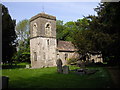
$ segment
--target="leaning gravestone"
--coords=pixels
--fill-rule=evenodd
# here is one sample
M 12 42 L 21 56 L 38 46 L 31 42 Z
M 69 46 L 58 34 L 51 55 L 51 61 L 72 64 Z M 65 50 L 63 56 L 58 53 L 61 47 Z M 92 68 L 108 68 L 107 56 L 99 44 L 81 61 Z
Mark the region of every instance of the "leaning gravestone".
M 63 65 L 63 74 L 68 74 L 69 72 L 69 67 L 65 65 L 64 67 Z
M 7 89 L 8 87 L 9 79 L 10 78 L 6 76 L 2 76 L 2 89 Z
M 58 73 L 62 73 L 63 69 L 62 71 L 62 63 L 61 59 L 58 59 L 56 63 L 57 65 L 57 71 Z

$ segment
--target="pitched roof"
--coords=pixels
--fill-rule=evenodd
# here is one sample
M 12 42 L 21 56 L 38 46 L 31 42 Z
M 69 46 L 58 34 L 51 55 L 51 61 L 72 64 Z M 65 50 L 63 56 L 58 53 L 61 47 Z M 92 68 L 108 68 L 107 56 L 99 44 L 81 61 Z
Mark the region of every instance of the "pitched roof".
M 56 20 L 56 17 L 51 15 L 49 15 L 45 13 L 40 13 L 34 16 L 30 19 L 30 22 L 34 20 L 35 20 L 35 19 L 40 17 L 49 19 L 54 20 Z
M 77 50 L 74 46 L 71 41 L 58 41 L 57 48 L 59 51 L 76 51 Z

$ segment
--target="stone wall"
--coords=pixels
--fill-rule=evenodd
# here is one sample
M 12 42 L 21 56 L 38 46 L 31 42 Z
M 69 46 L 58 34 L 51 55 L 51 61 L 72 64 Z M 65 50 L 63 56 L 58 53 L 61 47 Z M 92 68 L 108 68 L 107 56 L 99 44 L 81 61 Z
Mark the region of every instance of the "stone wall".
M 56 39 L 52 38 L 47 38 L 40 37 L 32 39 L 30 41 L 30 46 L 31 50 L 30 48 L 31 58 L 31 66 L 34 68 L 49 67 L 56 66 Z
M 71 43 L 69 42 L 65 42 L 61 41 L 63 42 L 57 46 L 59 46 L 59 49 L 57 48 L 56 37 L 56 18 L 57 17 L 53 16 L 43 13 L 41 13 L 35 16 L 30 19 L 30 48 L 31 60 L 31 64 L 32 68 L 38 68 L 47 67 L 51 67 L 56 66 L 56 60 L 60 58 L 62 61 L 64 66 L 65 64 L 66 66 L 67 61 L 65 60 L 72 58 L 78 58 L 79 56 L 79 54 L 75 52 L 73 47 Z M 98 58 L 102 56 L 96 55 L 91 55 L 91 56 L 90 60 L 94 59 L 95 62 L 102 62 L 102 58 Z M 64 48 L 67 51 L 60 51 L 63 50 L 63 48 L 62 46 L 60 49 L 60 47 L 63 43 L 65 45 L 62 45 L 67 47 L 64 47 Z
M 48 36 L 46 36 L 45 31 L 45 25 L 48 21 L 51 25 L 51 36 L 49 36 L 50 37 L 51 37 L 55 38 L 56 36 L 56 21 L 51 20 L 43 18 L 40 18 L 36 19 L 30 23 L 30 36 L 31 38 L 40 37 L 38 36 L 42 37 L 48 37 Z M 34 24 L 35 22 L 37 25 L 37 30 L 36 35 L 37 33 L 36 37 L 33 33 L 33 28 L 32 28 Z
M 103 61 L 102 54 L 98 54 L 94 55 L 90 54 L 90 60 L 94 60 L 95 63 L 99 62 L 103 63 Z
M 79 54 L 75 52 L 70 52 L 58 51 L 57 54 L 57 59 L 59 59 L 59 57 L 62 61 L 64 66 L 65 65 L 67 64 L 67 59 L 74 58 L 78 58 L 79 56 Z
M 30 46 L 31 60 L 31 64 L 32 68 L 50 67 L 55 66 L 56 66 L 56 17 L 43 13 L 41 13 L 37 15 L 32 17 L 30 20 Z
M 67 62 L 66 60 L 72 58 L 78 58 L 79 60 L 79 54 L 76 52 L 71 52 L 67 51 L 69 52 L 63 51 L 57 51 L 57 59 L 59 59 L 59 57 L 62 61 L 64 66 L 65 64 L 66 66 Z M 103 61 L 102 54 L 94 54 L 96 55 L 89 54 L 89 58 L 90 56 L 89 60 L 92 61 L 94 58 L 94 61 L 95 63 L 99 62 L 103 63 Z M 66 56 L 67 54 L 67 58 Z M 87 61 L 87 58 L 86 59 Z

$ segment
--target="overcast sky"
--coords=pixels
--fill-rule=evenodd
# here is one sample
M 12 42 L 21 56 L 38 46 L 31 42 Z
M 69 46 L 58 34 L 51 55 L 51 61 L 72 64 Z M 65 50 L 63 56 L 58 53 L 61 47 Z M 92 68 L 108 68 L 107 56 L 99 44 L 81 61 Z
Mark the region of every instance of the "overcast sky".
M 44 9 L 44 12 L 51 15 L 56 16 L 57 20 L 63 20 L 65 22 L 72 21 L 76 21 L 78 19 L 83 18 L 83 16 L 93 15 L 97 15 L 95 11 L 94 12 L 94 8 L 96 8 L 97 7 L 99 2 L 2 2 L 2 4 L 4 4 L 8 9 L 10 14 L 13 19 L 16 19 L 17 23 L 18 22 L 24 19 L 29 19 L 33 16 L 37 14 L 42 12 Z

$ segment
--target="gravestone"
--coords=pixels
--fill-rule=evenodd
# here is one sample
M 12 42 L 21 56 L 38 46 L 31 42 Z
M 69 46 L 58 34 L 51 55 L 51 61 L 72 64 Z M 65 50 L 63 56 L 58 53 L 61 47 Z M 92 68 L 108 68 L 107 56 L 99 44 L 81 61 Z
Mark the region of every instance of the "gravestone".
M 58 73 L 62 73 L 63 69 L 62 71 L 62 63 L 61 59 L 58 59 L 56 63 L 57 65 L 57 71 Z
M 100 70 L 88 69 L 74 69 L 76 70 L 71 70 L 74 71 L 76 74 L 83 75 L 87 74 L 88 75 L 96 73 L 96 72 Z
M 64 67 L 63 65 L 63 74 L 68 74 L 69 72 L 69 67 L 65 65 Z
M 7 89 L 8 87 L 9 77 L 5 76 L 2 76 L 2 89 Z
M 92 70 L 86 69 L 85 70 L 85 74 L 93 74 L 97 72 L 99 70 L 90 69 Z
M 30 66 L 28 65 L 26 65 L 26 68 L 30 68 Z
M 85 66 L 85 62 L 80 60 L 78 62 L 77 60 L 77 65 L 82 68 L 86 67 Z

